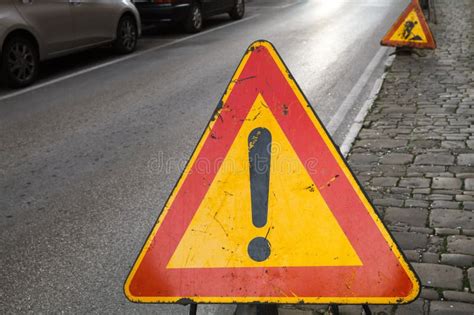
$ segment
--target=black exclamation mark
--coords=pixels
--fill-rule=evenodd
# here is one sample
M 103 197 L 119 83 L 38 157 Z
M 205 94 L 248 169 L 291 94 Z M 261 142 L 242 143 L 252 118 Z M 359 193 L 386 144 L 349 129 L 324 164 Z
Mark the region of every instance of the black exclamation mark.
M 248 141 L 249 153 L 250 175 L 251 200 L 252 214 L 252 221 L 255 226 L 259 228 L 266 226 L 268 214 L 268 205 L 269 185 L 270 169 L 271 151 L 272 137 L 270 132 L 265 128 L 256 128 L 249 134 Z M 269 241 L 264 237 L 256 237 L 248 244 L 248 255 L 255 261 L 260 262 L 266 260 L 270 255 L 271 247 Z

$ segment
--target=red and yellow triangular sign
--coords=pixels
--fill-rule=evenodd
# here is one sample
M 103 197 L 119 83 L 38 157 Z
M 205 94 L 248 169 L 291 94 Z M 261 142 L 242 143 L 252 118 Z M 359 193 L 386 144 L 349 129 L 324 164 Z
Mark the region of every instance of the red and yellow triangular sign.
M 378 216 L 331 139 L 272 45 L 264 41 L 257 41 L 249 47 L 211 120 L 141 252 L 125 284 L 126 297 L 135 302 L 236 303 L 256 302 L 283 303 L 405 303 L 414 300 L 419 292 L 418 280 Z
M 412 1 L 405 10 L 399 17 L 388 32 L 383 38 L 380 45 L 399 47 L 406 47 L 436 49 L 436 44 L 428 24 L 421 8 L 418 0 L 412 0 Z

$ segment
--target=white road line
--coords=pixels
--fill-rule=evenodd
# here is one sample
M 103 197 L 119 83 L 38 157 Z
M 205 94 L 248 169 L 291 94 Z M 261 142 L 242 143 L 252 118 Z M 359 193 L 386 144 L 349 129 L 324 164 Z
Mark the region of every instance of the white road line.
M 297 1 L 293 3 L 284 4 L 286 5 L 277 6 L 276 8 L 281 9 L 285 9 L 296 5 L 302 3 L 299 1 Z
M 137 57 L 141 56 L 145 54 L 165 48 L 184 41 L 205 35 L 209 33 L 241 23 L 255 18 L 261 15 L 260 14 L 256 14 L 243 19 L 213 28 L 199 33 L 181 38 L 164 44 L 153 47 L 122 57 L 94 66 L 84 69 L 53 79 L 32 86 L 24 89 L 6 94 L 0 97 L 0 101 L 4 100 L 27 93 L 53 84 L 87 73 L 115 64 Z
M 385 47 L 381 47 L 366 68 L 361 76 L 351 90 L 328 124 L 327 128 L 330 134 L 334 134 L 340 126 L 345 119 L 348 113 L 353 106 L 355 102 L 366 85 L 374 71 L 381 61 L 381 60 L 385 55 L 388 49 Z
M 375 101 L 382 87 L 383 82 L 386 76 L 387 72 L 385 72 L 380 78 L 376 80 L 367 100 L 362 107 L 358 113 L 349 131 L 346 135 L 342 144 L 340 147 L 340 151 L 345 158 L 350 150 L 357 136 L 362 128 L 365 118 Z M 385 64 L 386 68 L 390 67 L 394 60 L 395 56 L 391 56 Z

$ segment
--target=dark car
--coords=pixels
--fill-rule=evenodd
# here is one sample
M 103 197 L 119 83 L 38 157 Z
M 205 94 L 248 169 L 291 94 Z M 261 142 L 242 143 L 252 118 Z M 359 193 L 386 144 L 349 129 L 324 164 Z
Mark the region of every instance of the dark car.
M 211 16 L 224 13 L 228 13 L 232 19 L 238 20 L 243 18 L 245 11 L 245 0 L 135 0 L 134 2 L 140 14 L 143 24 L 154 24 L 164 22 L 173 22 L 181 24 L 187 32 L 196 33 L 202 29 L 203 19 L 207 18 Z

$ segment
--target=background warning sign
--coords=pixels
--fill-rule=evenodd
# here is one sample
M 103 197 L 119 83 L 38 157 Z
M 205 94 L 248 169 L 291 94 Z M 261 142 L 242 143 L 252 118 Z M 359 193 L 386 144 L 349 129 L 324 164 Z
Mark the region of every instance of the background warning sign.
M 400 16 L 395 23 L 381 41 L 381 45 L 400 47 L 428 48 L 435 49 L 436 45 L 428 24 L 425 19 L 423 12 L 417 0 L 413 0 Z

